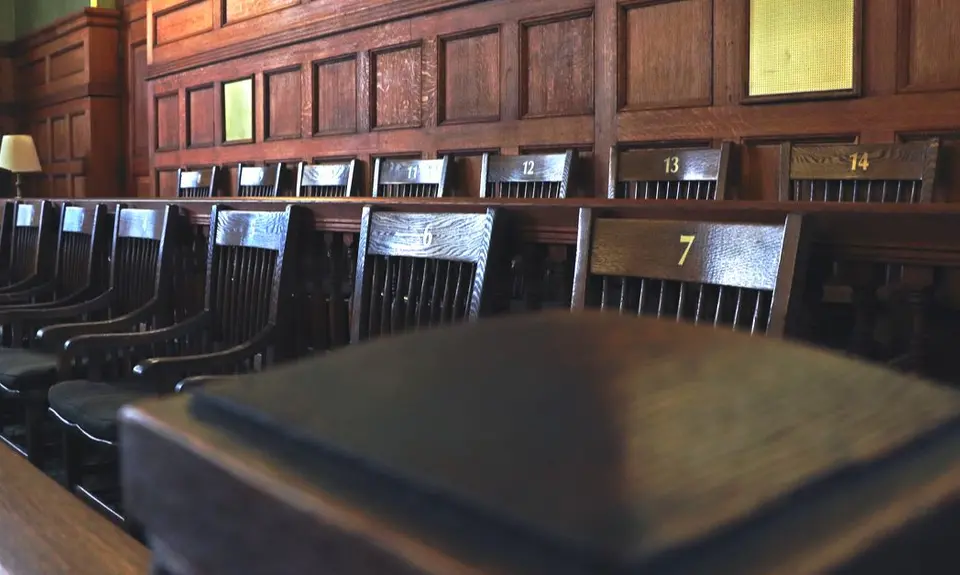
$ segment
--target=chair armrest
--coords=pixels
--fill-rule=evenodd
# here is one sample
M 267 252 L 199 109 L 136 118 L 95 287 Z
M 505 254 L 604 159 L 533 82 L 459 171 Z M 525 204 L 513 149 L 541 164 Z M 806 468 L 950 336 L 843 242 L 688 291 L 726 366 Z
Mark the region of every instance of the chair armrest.
M 184 393 L 204 386 L 210 384 L 224 382 L 236 376 L 199 375 L 185 378 L 175 385 L 175 393 Z
M 104 309 L 112 302 L 112 293 L 108 291 L 91 300 L 70 305 L 42 308 L 26 307 L 22 308 L 12 307 L 4 309 L 0 307 L 0 323 L 9 323 L 19 321 L 35 321 L 39 322 L 74 318 L 90 312 Z
M 0 305 L 6 306 L 8 304 L 16 304 L 37 296 L 52 293 L 56 287 L 56 282 L 49 281 L 38 285 L 17 291 L 0 292 Z
M 172 376 L 177 379 L 184 372 L 209 372 L 221 367 L 233 365 L 243 360 L 264 352 L 274 343 L 275 328 L 269 324 L 265 329 L 248 341 L 228 349 L 212 353 L 173 357 L 151 358 L 143 361 L 134 367 L 133 372 L 139 376 L 156 381 Z
M 139 308 L 129 313 L 108 320 L 54 324 L 48 325 L 38 329 L 35 336 L 39 344 L 45 349 L 52 351 L 59 351 L 67 340 L 80 335 L 125 332 L 138 325 L 150 319 L 156 312 L 162 300 L 155 298 Z M 113 302 L 113 292 L 109 291 L 84 304 L 92 307 L 95 303 L 97 308 L 86 311 L 97 311 L 108 308 Z
M 19 303 L 5 303 L 0 300 L 0 315 L 10 311 L 40 310 L 70 306 L 82 303 L 100 296 L 103 293 L 98 293 L 91 294 L 89 290 L 83 290 L 61 298 L 47 301 Z
M 42 277 L 35 273 L 30 276 L 18 282 L 6 286 L 0 287 L 0 294 L 5 293 L 16 292 L 31 288 L 36 285 L 42 282 Z
M 208 311 L 204 311 L 179 323 L 161 329 L 132 333 L 100 333 L 94 334 L 88 333 L 72 337 L 63 344 L 63 356 L 75 357 L 87 351 L 139 346 L 165 342 L 194 333 L 208 327 L 212 316 Z

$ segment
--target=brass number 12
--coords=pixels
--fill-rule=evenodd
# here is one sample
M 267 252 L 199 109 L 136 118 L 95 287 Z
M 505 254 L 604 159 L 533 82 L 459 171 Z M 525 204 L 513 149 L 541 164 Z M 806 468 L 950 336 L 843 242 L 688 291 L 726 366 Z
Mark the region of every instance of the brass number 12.
M 690 251 L 695 240 L 695 235 L 680 235 L 680 244 L 687 244 L 678 262 L 678 266 L 682 266 L 687 258 Z
M 865 172 L 869 167 L 868 153 L 857 154 L 859 153 L 855 153 L 850 155 L 851 167 L 851 171 L 856 171 L 859 169 Z
M 679 170 L 679 158 L 676 156 L 671 156 L 664 160 L 666 173 L 677 173 Z

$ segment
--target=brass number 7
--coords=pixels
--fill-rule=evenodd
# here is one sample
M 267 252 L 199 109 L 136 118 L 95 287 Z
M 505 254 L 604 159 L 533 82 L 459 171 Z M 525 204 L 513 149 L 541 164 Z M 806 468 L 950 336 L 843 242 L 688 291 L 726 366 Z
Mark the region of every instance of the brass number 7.
M 680 235 L 680 244 L 687 244 L 678 262 L 678 266 L 682 266 L 687 258 L 690 251 L 695 240 L 695 235 Z

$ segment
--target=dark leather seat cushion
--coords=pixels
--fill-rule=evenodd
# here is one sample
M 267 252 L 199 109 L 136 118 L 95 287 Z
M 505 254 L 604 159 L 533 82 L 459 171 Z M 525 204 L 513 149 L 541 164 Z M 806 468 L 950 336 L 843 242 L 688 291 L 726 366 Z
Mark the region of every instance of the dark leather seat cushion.
M 57 355 L 22 349 L 0 349 L 0 385 L 12 391 L 23 391 L 31 387 L 41 386 L 45 388 L 55 383 L 57 375 Z
M 108 441 L 115 441 L 117 436 L 117 419 L 119 409 L 124 405 L 143 399 L 158 396 L 155 392 L 147 388 L 144 382 L 124 382 L 108 383 L 84 380 L 74 380 L 58 383 L 49 389 L 48 400 L 51 408 L 63 420 L 80 428 L 88 434 L 96 438 Z

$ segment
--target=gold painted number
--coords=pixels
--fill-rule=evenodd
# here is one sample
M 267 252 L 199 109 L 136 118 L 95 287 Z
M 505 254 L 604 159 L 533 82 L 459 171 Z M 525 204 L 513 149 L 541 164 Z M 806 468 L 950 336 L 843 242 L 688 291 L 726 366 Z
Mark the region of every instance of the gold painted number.
M 690 251 L 695 240 L 695 235 L 680 235 L 680 243 L 686 246 L 678 262 L 678 266 L 682 266 L 687 258 Z
M 859 170 L 866 171 L 870 165 L 867 153 L 857 154 L 859 153 L 855 153 L 850 155 L 851 167 L 851 171 L 855 171 Z
M 671 156 L 664 160 L 666 173 L 678 173 L 679 169 L 679 158 L 676 156 Z
M 534 175 L 535 161 L 524 161 L 522 165 L 522 171 L 523 175 Z

